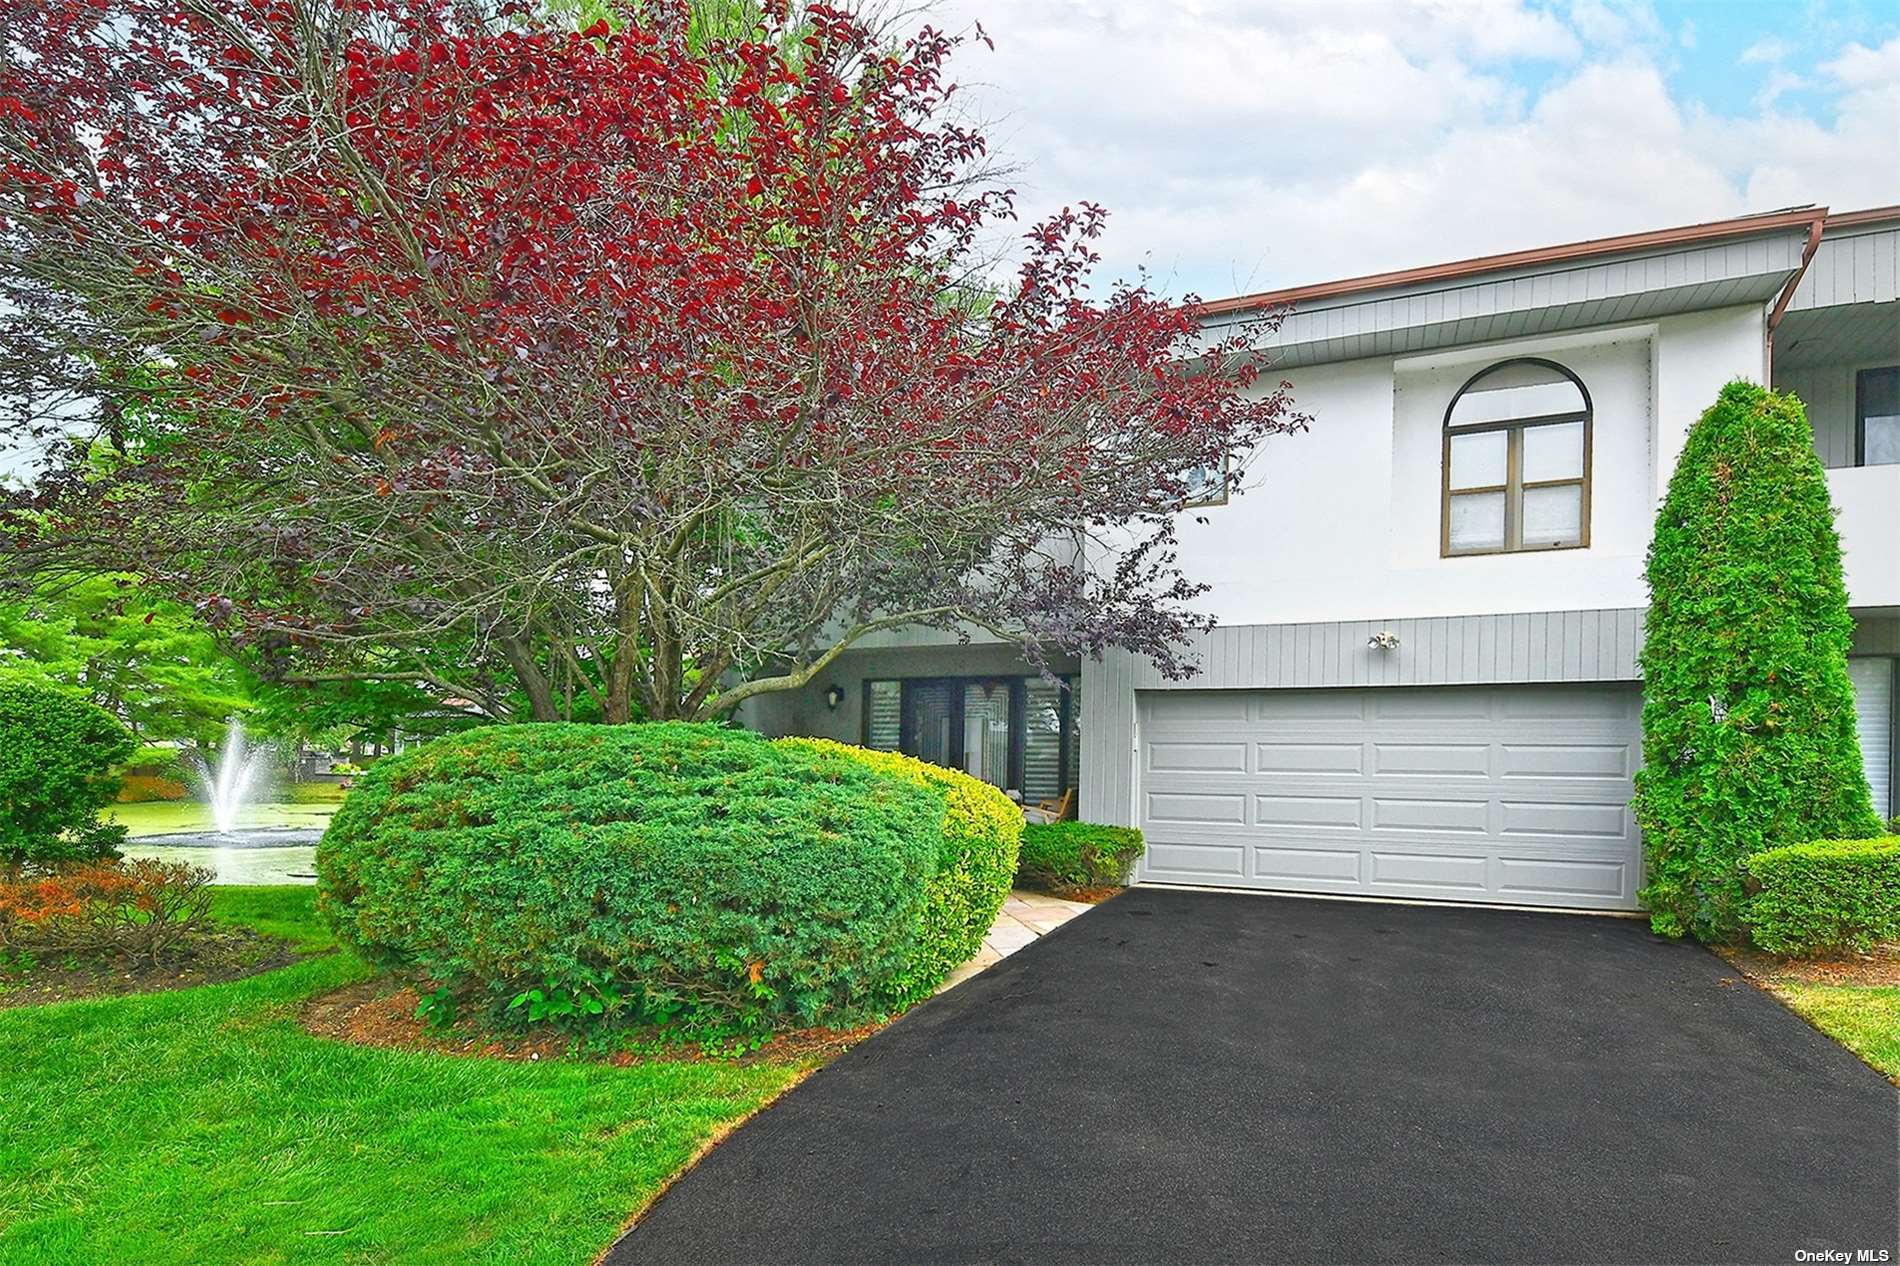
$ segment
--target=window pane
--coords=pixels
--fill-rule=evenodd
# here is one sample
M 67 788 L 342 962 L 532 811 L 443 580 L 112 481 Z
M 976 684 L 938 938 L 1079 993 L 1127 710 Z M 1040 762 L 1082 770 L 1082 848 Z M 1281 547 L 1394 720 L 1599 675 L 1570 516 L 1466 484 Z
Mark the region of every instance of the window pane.
M 1031 802 L 1059 797 L 1061 793 L 1061 732 L 1063 693 L 1061 688 L 1038 677 L 1029 677 L 1026 683 L 1023 784 L 1022 791 L 1025 800 Z
M 1864 465 L 1900 464 L 1900 413 L 1889 416 L 1868 416 L 1865 421 Z
M 1506 459 L 1509 433 L 1501 430 L 1468 434 L 1454 434 L 1451 439 L 1451 489 L 1504 485 L 1506 481 Z
M 901 682 L 893 680 L 868 682 L 868 712 L 866 726 L 866 746 L 877 750 L 894 751 L 898 749 L 901 739 Z
M 1528 483 L 1565 479 L 1580 479 L 1583 475 L 1583 452 L 1584 428 L 1581 422 L 1526 428 L 1523 434 L 1522 479 Z
M 1548 366 L 1533 361 L 1507 362 L 1483 371 L 1465 384 L 1453 407 L 1447 423 L 1453 428 L 1480 423 L 1584 412 L 1586 405 L 1582 392 L 1566 375 Z
M 1455 494 L 1450 501 L 1449 546 L 1454 550 L 1491 549 L 1502 548 L 1504 541 L 1505 497 L 1503 493 Z
M 1009 788 L 1009 725 L 1011 693 L 1008 682 L 1000 681 L 972 682 L 964 687 L 964 766 L 967 772 L 997 787 Z
M 1523 501 L 1522 542 L 1527 547 L 1574 544 L 1581 540 L 1581 487 L 1574 485 L 1556 487 L 1525 489 Z
M 1858 403 L 1864 438 L 1863 459 L 1865 465 L 1900 464 L 1900 367 L 1861 371 L 1858 377 Z

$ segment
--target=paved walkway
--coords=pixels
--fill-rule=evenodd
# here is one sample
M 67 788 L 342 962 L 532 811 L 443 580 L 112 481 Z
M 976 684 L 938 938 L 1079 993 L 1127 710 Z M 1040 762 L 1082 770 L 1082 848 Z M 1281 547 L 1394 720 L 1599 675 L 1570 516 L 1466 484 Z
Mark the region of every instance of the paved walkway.
M 1090 909 L 1091 905 L 1023 890 L 1011 892 L 977 955 L 945 979 L 938 992 L 960 984 Z
M 1749 1262 L 1900 1261 L 1900 1097 L 1886 1080 L 1697 947 L 1659 940 L 1632 920 L 1135 889 L 1043 937 L 840 1056 L 712 1150 L 606 1256 L 611 1266 L 651 1263 Z

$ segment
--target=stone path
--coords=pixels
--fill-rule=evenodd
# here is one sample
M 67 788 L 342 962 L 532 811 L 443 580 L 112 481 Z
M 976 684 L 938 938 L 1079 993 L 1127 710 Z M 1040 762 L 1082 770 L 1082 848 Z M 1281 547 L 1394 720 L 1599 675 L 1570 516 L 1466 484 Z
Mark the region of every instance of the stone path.
M 1024 890 L 1014 890 L 1010 894 L 977 955 L 945 979 L 938 992 L 952 988 L 1035 941 L 1042 936 L 1090 909 L 1091 905 Z

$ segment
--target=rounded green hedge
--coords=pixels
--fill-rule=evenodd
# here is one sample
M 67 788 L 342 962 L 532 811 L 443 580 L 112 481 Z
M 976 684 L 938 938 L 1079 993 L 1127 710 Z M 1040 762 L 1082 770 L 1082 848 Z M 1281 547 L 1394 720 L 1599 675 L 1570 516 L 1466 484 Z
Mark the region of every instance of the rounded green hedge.
M 115 798 L 120 781 L 115 769 L 137 748 L 126 728 L 108 712 L 75 693 L 35 683 L 0 681 L 0 864 L 40 864 L 115 858 L 126 831 L 121 826 L 100 824 L 97 814 Z
M 1017 867 L 1024 822 L 1021 808 L 999 789 L 969 774 L 894 752 L 874 750 L 823 739 L 785 738 L 779 745 L 850 758 L 873 770 L 936 790 L 943 797 L 942 846 L 927 888 L 916 958 L 896 984 L 895 1004 L 906 1005 L 927 998 L 950 972 L 976 956 L 1008 895 Z
M 474 729 L 377 762 L 338 811 L 318 848 L 319 903 L 342 939 L 366 956 L 504 1012 L 525 994 L 536 994 L 531 1016 L 585 1025 L 614 1021 L 671 1022 L 690 1032 L 760 1031 L 789 1024 L 848 1024 L 886 1011 L 916 962 L 918 929 L 942 842 L 943 798 L 913 781 L 882 775 L 845 756 L 708 725 L 663 723 L 634 725 L 533 724 Z

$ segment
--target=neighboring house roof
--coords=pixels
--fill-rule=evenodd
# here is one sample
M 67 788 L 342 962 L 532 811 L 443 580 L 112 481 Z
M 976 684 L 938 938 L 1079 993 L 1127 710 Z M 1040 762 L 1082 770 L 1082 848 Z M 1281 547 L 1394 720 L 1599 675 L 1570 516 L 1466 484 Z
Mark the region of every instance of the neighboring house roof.
M 1211 301 L 1201 306 L 1207 328 L 1218 331 L 1278 309 L 1288 312 L 1279 330 L 1259 340 L 1280 367 L 1425 351 L 1458 344 L 1529 336 L 1684 312 L 1780 299 L 1829 233 L 1880 231 L 1888 221 L 1900 221 L 1900 206 L 1831 215 L 1825 207 L 1805 206 L 1717 221 L 1488 256 Z

